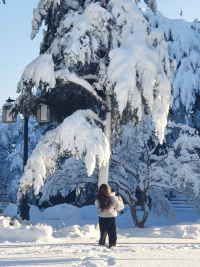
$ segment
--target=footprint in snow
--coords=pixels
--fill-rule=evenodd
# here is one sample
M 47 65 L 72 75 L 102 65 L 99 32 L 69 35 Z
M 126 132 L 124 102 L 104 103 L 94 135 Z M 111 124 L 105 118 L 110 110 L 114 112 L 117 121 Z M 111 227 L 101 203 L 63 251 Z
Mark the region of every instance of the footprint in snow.
M 114 264 L 116 263 L 115 259 L 110 257 L 110 259 L 109 257 L 106 261 L 108 266 L 116 265 Z

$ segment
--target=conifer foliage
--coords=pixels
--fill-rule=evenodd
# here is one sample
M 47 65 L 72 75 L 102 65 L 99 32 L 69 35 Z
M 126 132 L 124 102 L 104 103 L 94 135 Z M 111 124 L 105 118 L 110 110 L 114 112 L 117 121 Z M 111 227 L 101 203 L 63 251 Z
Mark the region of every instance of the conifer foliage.
M 172 99 L 172 82 L 171 69 L 172 65 L 168 56 L 167 44 L 164 40 L 163 31 L 153 27 L 149 30 L 147 22 L 141 14 L 136 4 L 131 0 L 115 0 L 105 1 L 105 5 L 98 1 L 40 0 L 38 6 L 34 11 L 31 37 L 33 38 L 40 28 L 43 20 L 47 27 L 41 47 L 41 55 L 28 65 L 24 71 L 18 86 L 18 91 L 20 95 L 16 104 L 16 109 L 23 109 L 23 105 L 27 100 L 27 105 L 31 114 L 39 101 L 48 101 L 60 93 L 67 94 L 71 91 L 73 95 L 82 90 L 88 99 L 92 99 L 96 103 L 89 108 L 93 111 L 79 111 L 86 119 L 85 124 L 99 131 L 98 140 L 102 153 L 94 153 L 95 138 L 91 152 L 90 163 L 93 167 L 95 162 L 92 158 L 97 155 L 100 168 L 98 182 L 100 184 L 108 181 L 109 152 L 110 146 L 111 127 L 112 123 L 111 114 L 113 107 L 113 103 L 117 103 L 119 115 L 123 113 L 128 102 L 132 113 L 140 120 L 144 112 L 152 116 L 157 138 L 162 144 L 164 137 L 164 131 L 167 124 L 167 118 Z M 47 175 L 46 166 L 48 157 L 43 152 L 41 170 L 33 168 L 34 155 L 30 158 L 24 175 L 21 181 L 22 185 L 29 186 L 34 181 L 37 193 Z M 88 167 L 87 157 L 81 147 L 76 146 L 76 150 L 68 145 L 69 140 L 60 135 L 60 139 L 53 144 L 58 147 L 61 142 L 65 149 L 77 157 L 84 156 Z M 74 114 L 66 120 L 71 120 L 68 127 L 73 127 Z M 51 158 L 58 156 L 59 150 L 55 150 Z M 80 99 L 72 103 L 79 102 L 76 109 L 80 109 L 81 103 Z M 48 141 L 55 135 L 48 132 Z M 40 172 L 41 175 L 31 176 L 33 172 Z M 82 135 L 83 141 L 91 136 Z M 70 103 L 70 98 L 66 97 L 66 105 Z M 91 175 L 91 168 L 87 167 L 88 175 Z M 33 87 L 37 87 L 36 93 L 33 92 Z

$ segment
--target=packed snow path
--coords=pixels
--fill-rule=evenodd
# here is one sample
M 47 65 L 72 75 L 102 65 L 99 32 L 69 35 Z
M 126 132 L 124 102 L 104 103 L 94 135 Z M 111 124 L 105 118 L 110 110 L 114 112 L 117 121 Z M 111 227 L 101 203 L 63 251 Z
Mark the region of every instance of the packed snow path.
M 185 240 L 177 239 L 163 239 L 137 238 L 126 238 L 120 237 L 117 247 L 110 250 L 105 247 L 98 247 L 96 239 L 83 239 L 79 238 L 69 239 L 60 239 L 55 242 L 49 243 L 24 243 L 16 244 L 8 242 L 0 245 L 0 266 L 55 266 L 53 267 L 62 266 L 87 266 L 85 267 L 108 266 L 145 267 L 150 266 L 154 267 L 158 266 L 167 267 L 190 266 L 195 267 L 199 266 L 200 254 L 200 241 L 189 239 Z

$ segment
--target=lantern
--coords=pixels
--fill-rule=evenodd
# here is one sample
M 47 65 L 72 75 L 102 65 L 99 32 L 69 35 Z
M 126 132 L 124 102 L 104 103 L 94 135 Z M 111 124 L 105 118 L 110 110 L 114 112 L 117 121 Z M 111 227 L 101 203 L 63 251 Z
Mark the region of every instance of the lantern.
M 14 102 L 14 100 L 10 99 L 10 96 L 8 100 L 6 100 L 7 103 L 3 105 L 3 123 L 15 123 L 17 120 L 16 116 L 12 114 L 10 114 L 11 109 L 13 105 L 11 102 Z
M 45 123 L 50 121 L 50 110 L 49 106 L 42 104 L 40 104 L 37 110 L 37 122 L 41 123 Z

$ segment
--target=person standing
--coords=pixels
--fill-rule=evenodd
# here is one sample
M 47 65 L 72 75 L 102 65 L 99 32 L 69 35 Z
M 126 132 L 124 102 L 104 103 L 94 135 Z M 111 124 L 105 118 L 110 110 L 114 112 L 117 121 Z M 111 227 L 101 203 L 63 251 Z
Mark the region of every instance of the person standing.
M 116 245 L 117 238 L 116 227 L 115 218 L 117 215 L 117 211 L 119 211 L 123 209 L 124 208 L 124 204 L 122 198 L 120 197 L 115 196 L 115 192 L 111 193 L 111 189 L 109 185 L 105 184 L 102 184 L 99 189 L 97 195 L 97 197 L 95 201 L 95 205 L 97 206 L 98 210 L 97 209 L 97 214 L 99 217 L 100 236 L 99 245 L 105 245 L 107 235 L 108 233 L 109 243 L 109 247 L 107 248 L 115 247 Z

